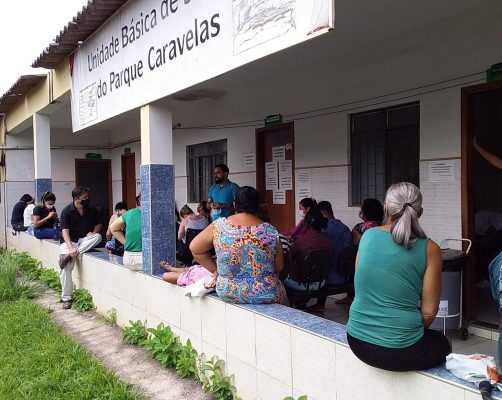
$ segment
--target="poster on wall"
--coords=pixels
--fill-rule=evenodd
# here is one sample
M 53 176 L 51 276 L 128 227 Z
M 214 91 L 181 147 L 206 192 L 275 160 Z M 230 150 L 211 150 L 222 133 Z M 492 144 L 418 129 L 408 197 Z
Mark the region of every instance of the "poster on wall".
M 453 182 L 455 179 L 455 164 L 453 160 L 446 160 L 444 161 L 433 161 L 429 162 L 429 181 L 434 182 Z
M 273 191 L 278 190 L 278 173 L 277 162 L 266 162 L 265 165 L 265 176 L 266 190 L 271 190 Z
M 256 168 L 256 153 L 252 152 L 253 153 L 247 153 L 243 154 L 243 169 L 246 171 L 254 171 Z
M 292 164 L 292 160 L 286 160 L 278 162 L 279 172 L 279 188 L 282 190 L 293 190 L 293 183 Z
M 296 188 L 298 203 L 302 199 L 312 197 L 311 170 L 303 170 L 297 172 L 297 177 Z
M 286 192 L 283 190 L 274 190 L 273 193 L 273 204 L 281 205 L 285 205 L 286 203 Z
M 107 21 L 69 56 L 71 84 L 72 118 L 73 131 L 80 130 L 180 91 L 266 56 L 326 33 L 334 28 L 334 0 L 213 0 L 209 1 L 177 0 L 129 0 Z
M 275 147 L 272 147 L 272 160 L 275 161 L 284 161 L 285 159 L 286 150 L 286 146 L 279 146 Z

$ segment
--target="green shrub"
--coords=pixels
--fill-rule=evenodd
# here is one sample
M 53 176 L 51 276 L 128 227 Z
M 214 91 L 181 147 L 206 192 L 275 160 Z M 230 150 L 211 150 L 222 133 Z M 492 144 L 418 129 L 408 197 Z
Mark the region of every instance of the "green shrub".
M 193 348 L 190 340 L 187 340 L 186 346 L 182 346 L 181 352 L 179 353 L 178 358 L 176 364 L 176 370 L 181 377 L 185 379 L 195 379 L 197 372 L 197 351 Z
M 122 332 L 122 336 L 125 341 L 130 344 L 142 345 L 148 337 L 146 326 L 139 320 L 135 322 L 131 320 L 129 322 L 130 325 L 125 327 Z
M 95 307 L 93 301 L 92 296 L 88 290 L 84 289 L 75 289 L 73 292 L 73 301 L 72 308 L 77 311 L 81 312 L 92 311 Z
M 115 308 L 111 308 L 111 309 L 107 311 L 105 315 L 101 316 L 101 319 L 108 325 L 112 326 L 116 326 L 117 324 L 117 311 Z
M 297 400 L 304 400 L 308 400 L 308 397 L 305 395 L 299 396 Z M 294 397 L 288 396 L 289 397 L 286 397 L 282 400 L 296 400 Z
M 224 366 L 225 364 L 223 360 L 217 359 L 219 358 L 215 356 L 206 362 L 200 361 L 198 368 L 198 376 L 204 391 L 212 393 L 215 397 L 216 400 L 233 400 L 238 399 L 235 386 L 233 384 L 233 375 L 227 377 L 224 372 Z
M 41 262 L 33 258 L 26 252 L 22 252 L 20 253 L 16 252 L 12 252 L 11 254 L 14 261 L 18 265 L 28 278 L 32 279 L 39 278 L 43 270 L 41 267 Z
M 176 367 L 177 361 L 182 350 L 182 346 L 179 337 L 175 335 L 169 326 L 165 327 L 163 323 L 161 323 L 155 328 L 150 328 L 146 331 L 150 333 L 150 337 L 144 341 L 147 351 L 150 354 L 165 367 L 172 368 Z
M 20 268 L 18 263 L 17 263 L 9 252 L 4 252 L 0 257 L 0 302 L 9 301 L 14 301 L 22 299 L 30 299 L 36 297 L 36 287 L 30 283 L 29 279 L 20 276 Z
M 42 269 L 39 276 L 40 281 L 47 286 L 52 289 L 56 290 L 61 291 L 61 284 L 60 279 L 58 274 L 55 270 L 49 269 Z

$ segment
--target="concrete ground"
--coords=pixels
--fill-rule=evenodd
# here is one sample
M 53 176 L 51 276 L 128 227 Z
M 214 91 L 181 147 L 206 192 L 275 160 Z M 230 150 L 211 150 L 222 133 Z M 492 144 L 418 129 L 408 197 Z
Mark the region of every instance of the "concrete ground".
M 50 310 L 52 319 L 61 326 L 71 336 L 91 353 L 102 361 L 103 365 L 114 372 L 123 381 L 139 387 L 141 393 L 152 400 L 208 400 L 214 397 L 204 394 L 200 385 L 194 381 L 181 379 L 174 370 L 167 369 L 147 355 L 142 347 L 126 344 L 122 339 L 120 327 L 108 325 L 93 312 L 81 313 L 71 310 L 63 310 L 57 293 L 45 288 L 35 302 Z

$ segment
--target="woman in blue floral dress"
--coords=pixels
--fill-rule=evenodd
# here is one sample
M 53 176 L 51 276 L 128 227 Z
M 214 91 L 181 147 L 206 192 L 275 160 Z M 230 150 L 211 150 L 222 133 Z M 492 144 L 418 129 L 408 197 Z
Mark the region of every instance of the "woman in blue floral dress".
M 190 248 L 196 260 L 214 274 L 215 278 L 211 285 L 215 286 L 218 296 L 227 302 L 245 304 L 286 303 L 286 297 L 284 288 L 278 277 L 283 265 L 283 255 L 278 232 L 271 224 L 264 222 L 256 216 L 260 204 L 258 191 L 251 187 L 245 186 L 240 188 L 236 195 L 235 202 L 235 208 L 236 214 L 226 218 L 221 218 L 214 222 L 192 241 Z M 210 257 L 209 250 L 214 246 L 217 258 L 216 262 Z

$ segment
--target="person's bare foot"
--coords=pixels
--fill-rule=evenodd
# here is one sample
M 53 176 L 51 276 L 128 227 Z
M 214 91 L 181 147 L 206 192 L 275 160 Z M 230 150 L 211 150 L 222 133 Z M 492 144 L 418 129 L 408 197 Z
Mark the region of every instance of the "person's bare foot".
M 162 260 L 161 262 L 160 260 L 160 265 L 164 270 L 168 272 L 172 272 L 172 268 L 173 268 L 171 264 L 167 261 L 166 260 Z

